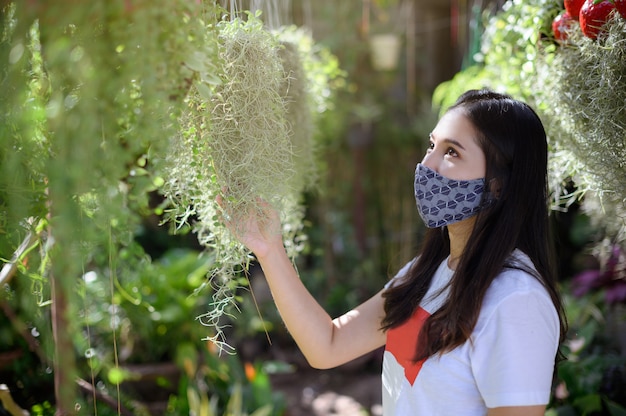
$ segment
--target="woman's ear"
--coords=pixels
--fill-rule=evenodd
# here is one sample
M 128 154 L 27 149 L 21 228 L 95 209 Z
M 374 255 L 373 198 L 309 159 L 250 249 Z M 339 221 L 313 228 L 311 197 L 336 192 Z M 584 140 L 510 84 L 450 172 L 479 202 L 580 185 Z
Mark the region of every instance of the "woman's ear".
M 489 182 L 488 190 L 491 195 L 496 199 L 499 199 L 501 192 L 501 182 L 500 180 L 496 178 L 492 178 Z

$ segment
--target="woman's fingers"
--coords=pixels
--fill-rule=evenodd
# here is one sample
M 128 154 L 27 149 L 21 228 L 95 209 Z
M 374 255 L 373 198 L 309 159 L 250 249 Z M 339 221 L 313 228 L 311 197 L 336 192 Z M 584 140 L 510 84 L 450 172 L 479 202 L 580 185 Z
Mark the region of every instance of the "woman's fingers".
M 228 213 L 226 205 L 223 197 L 222 194 L 218 194 L 216 198 L 216 202 L 218 205 L 220 209 L 218 213 L 219 216 L 222 221 L 225 225 L 229 226 L 231 221 L 231 215 Z

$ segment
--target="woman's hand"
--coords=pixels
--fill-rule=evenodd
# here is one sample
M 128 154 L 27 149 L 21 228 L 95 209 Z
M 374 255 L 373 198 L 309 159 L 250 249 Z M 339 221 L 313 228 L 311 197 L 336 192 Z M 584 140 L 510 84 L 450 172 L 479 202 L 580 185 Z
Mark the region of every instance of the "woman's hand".
M 265 257 L 274 249 L 283 247 L 280 218 L 278 212 L 265 201 L 258 199 L 257 204 L 258 208 L 244 214 L 236 213 L 230 213 L 222 195 L 218 195 L 217 202 L 224 212 L 223 219 L 225 225 L 235 237 L 259 258 Z

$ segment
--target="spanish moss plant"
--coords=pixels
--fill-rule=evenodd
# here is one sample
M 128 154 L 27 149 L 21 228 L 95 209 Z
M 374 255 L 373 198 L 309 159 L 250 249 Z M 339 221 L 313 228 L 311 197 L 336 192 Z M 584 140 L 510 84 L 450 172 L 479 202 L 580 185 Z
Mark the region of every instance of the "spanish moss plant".
M 579 30 L 572 30 L 566 43 L 557 48 L 553 55 L 547 56 L 539 70 L 543 99 L 548 105 L 543 106 L 543 112 L 551 119 L 550 131 L 558 145 L 554 160 L 555 170 L 560 166 L 563 175 L 568 174 L 573 177 L 580 191 L 587 193 L 585 206 L 594 217 L 611 218 L 604 222 L 615 232 L 626 224 L 626 139 L 626 21 L 615 12 L 605 27 L 606 35 L 595 41 L 583 36 Z
M 174 139 L 168 161 L 168 175 L 163 191 L 171 204 L 170 216 L 181 226 L 190 224 L 209 255 L 215 258 L 215 266 L 206 282 L 215 290 L 213 303 L 207 313 L 199 317 L 200 321 L 217 331 L 207 338 L 225 349 L 231 348 L 224 342 L 223 317 L 233 306 L 235 289 L 242 285 L 240 278 L 251 259 L 250 254 L 224 225 L 224 218 L 232 218 L 237 225 L 237 220 L 253 216 L 264 222 L 265 211 L 262 204 L 267 203 L 281 213 L 283 229 L 275 231 L 281 234 L 292 259 L 301 248 L 303 209 L 301 202 L 301 193 L 310 183 L 314 168 L 311 136 L 312 126 L 306 80 L 293 47 L 285 47 L 275 35 L 264 29 L 258 17 L 249 15 L 247 20 L 235 19 L 218 23 L 219 37 L 220 80 L 209 90 L 194 88 L 187 97 L 187 109 L 181 116 L 182 130 Z M 216 205 L 216 197 L 221 194 L 224 198 L 224 207 Z
M 279 51 L 279 58 L 282 64 L 285 76 L 281 85 L 280 94 L 285 104 L 285 116 L 290 128 L 290 138 L 293 158 L 296 165 L 300 167 L 292 178 L 294 188 L 302 188 L 312 186 L 315 180 L 313 173 L 316 169 L 315 156 L 313 149 L 313 115 L 307 87 L 307 80 L 301 60 L 297 44 L 287 41 L 282 41 Z

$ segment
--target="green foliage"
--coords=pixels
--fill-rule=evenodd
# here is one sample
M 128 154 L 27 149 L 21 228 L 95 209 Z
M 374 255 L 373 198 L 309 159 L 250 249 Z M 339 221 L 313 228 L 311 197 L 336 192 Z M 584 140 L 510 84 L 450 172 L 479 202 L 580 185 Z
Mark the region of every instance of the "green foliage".
M 450 81 L 446 81 L 438 85 L 434 90 L 432 100 L 434 105 L 439 109 L 439 113 L 442 114 L 446 111 L 446 109 L 453 105 L 457 98 L 464 92 L 469 89 L 480 89 L 490 86 L 491 74 L 490 75 L 483 65 L 473 65 L 456 74 Z
M 221 57 L 225 61 L 222 85 L 218 86 L 212 96 L 209 110 L 212 136 L 210 140 L 211 158 L 218 182 L 227 189 L 229 210 L 246 217 L 250 208 L 256 205 L 255 198 L 260 197 L 274 205 L 279 205 L 286 196 L 292 194 L 297 188 L 290 189 L 295 168 L 284 99 L 279 93 L 287 75 L 278 56 L 279 45 L 278 40 L 264 29 L 261 21 L 250 16 L 246 22 L 238 19 L 220 22 L 220 41 L 222 45 Z
M 300 167 L 295 171 L 294 184 L 297 189 L 308 190 L 314 187 L 317 181 L 319 145 L 316 140 L 316 129 L 320 116 L 325 112 L 333 109 L 332 95 L 334 90 L 340 87 L 343 77 L 343 73 L 339 67 L 338 60 L 326 48 L 316 45 L 310 33 L 303 29 L 295 26 L 280 27 L 274 32 L 281 45 L 278 51 L 286 77 L 283 81 L 280 93 L 286 105 L 286 117 L 290 130 L 294 165 Z
M 169 414 L 176 415 L 210 410 L 216 414 L 230 414 L 226 409 L 231 406 L 241 414 L 249 414 L 258 409 L 274 409 L 269 414 L 278 415 L 283 406 L 281 397 L 272 392 L 267 373 L 263 367 L 255 366 L 250 376 L 237 355 L 221 354 L 218 345 L 201 340 L 205 327 L 190 318 L 201 313 L 211 297 L 207 291 L 191 294 L 205 279 L 207 270 L 213 266 L 210 256 L 200 257 L 194 251 L 173 249 L 151 263 L 139 247 L 133 245 L 120 253 L 124 260 L 119 263 L 112 289 L 110 277 L 91 271 L 84 275 L 84 329 L 74 342 L 82 357 L 81 366 L 101 383 L 99 387 L 114 397 L 118 384 L 125 404 L 147 399 L 136 394 L 129 385 L 143 381 L 133 369 L 140 365 L 152 366 L 164 362 L 175 362 L 182 376 L 178 380 L 163 376 L 154 388 L 153 395 L 163 391 L 170 391 Z M 239 394 L 237 403 L 232 399 Z M 118 363 L 113 359 L 116 353 Z
M 549 34 L 552 19 L 563 4 L 555 0 L 511 0 L 504 3 L 501 11 L 494 15 L 484 14 L 483 19 L 484 30 L 480 52 L 472 57 L 476 64 L 456 74 L 453 80 L 440 84 L 434 93 L 433 101 L 443 112 L 466 89 L 487 87 L 524 99 L 532 98 L 536 90 L 535 79 L 537 59 L 544 53 L 544 47 L 549 51 L 555 49 L 543 39 Z
M 557 368 L 557 385 L 551 406 L 550 414 L 555 415 L 604 414 L 619 415 L 626 411 L 623 394 L 623 389 L 626 384 L 626 358 L 619 353 L 619 346 L 612 335 L 613 331 L 606 318 L 619 311 L 608 309 L 599 298 L 600 292 L 577 299 L 567 295 L 564 299 L 570 328 L 571 337 L 562 348 L 566 358 Z M 617 371 L 618 379 L 610 380 L 611 371 Z M 623 401 L 620 405 L 616 400 Z
M 176 129 L 176 115 L 181 104 L 175 98 L 196 73 L 183 63 L 197 54 L 206 52 L 210 33 L 201 17 L 213 18 L 209 9 L 204 10 L 190 2 L 143 2 L 132 12 L 123 8 L 123 2 L 92 2 L 88 15 L 83 7 L 64 7 L 60 4 L 42 6 L 44 10 L 25 10 L 17 6 L 10 6 L 4 20 L 12 23 L 4 26 L 14 28 L 12 35 L 5 30 L 3 41 L 2 83 L 7 86 L 1 105 L 2 126 L 0 192 L 3 217 L 7 231 L 2 238 L 4 258 L 16 246 L 14 234 L 27 227 L 26 218 L 49 218 L 47 234 L 54 234 L 54 244 L 44 246 L 55 251 L 42 255 L 50 258 L 50 269 L 41 271 L 76 277 L 86 262 L 103 259 L 90 249 L 99 245 L 115 250 L 130 241 L 141 214 L 148 211 L 148 195 L 162 183 L 157 168 L 167 152 L 170 137 Z
M 30 217 L 44 217 L 46 210 L 44 193 L 46 188 L 45 178 L 43 173 L 48 153 L 47 140 L 43 133 L 43 126 L 46 120 L 45 103 L 40 96 L 44 92 L 42 58 L 41 60 L 38 25 L 24 28 L 24 33 L 15 34 L 18 24 L 15 5 L 9 5 L 4 10 L 2 17 L 3 28 L 0 40 L 0 82 L 3 93 L 0 102 L 0 197 L 0 254 L 7 259 L 24 235 L 24 228 L 29 226 L 25 220 Z
M 0 81 L 3 93 L 0 103 L 0 225 L 0 258 L 9 259 L 26 233 L 31 230 L 41 241 L 18 266 L 18 279 L 29 278 L 34 282 L 33 305 L 49 306 L 49 280 L 56 276 L 56 294 L 64 299 L 68 309 L 60 311 L 54 347 L 50 337 L 42 339 L 46 351 L 64 350 L 56 356 L 61 360 L 55 370 L 73 380 L 76 376 L 70 336 L 80 336 L 80 321 L 75 319 L 81 306 L 76 297 L 81 275 L 89 268 L 116 268 L 119 250 L 129 245 L 142 214 L 149 212 L 148 197 L 162 182 L 158 165 L 167 152 L 171 135 L 177 130 L 177 117 L 190 79 L 203 74 L 184 65 L 194 54 L 206 52 L 211 33 L 206 24 L 214 18 L 214 7 L 182 1 L 133 2 L 134 9 L 127 8 L 131 3 L 120 1 L 97 1 L 83 7 L 70 2 L 40 3 L 27 7 L 23 4 L 10 5 L 3 11 L 0 44 Z M 62 401 L 71 401 L 71 382 L 60 386 Z M 43 230 L 33 229 L 45 219 Z M 41 315 L 50 312 L 42 308 Z
M 190 413 L 210 415 L 239 415 L 244 416 L 279 415 L 283 413 L 285 404 L 282 396 L 272 391 L 268 376 L 269 362 L 264 365 L 247 363 L 242 363 L 235 355 L 218 355 L 215 348 L 210 348 L 199 355 L 197 350 L 186 343 L 178 347 L 176 361 L 184 371 L 185 378 L 181 384 L 181 394 L 170 401 L 171 414 L 178 414 L 188 408 Z
M 84 324 L 90 335 L 90 340 L 84 340 L 82 335 L 74 341 L 84 355 L 89 358 L 90 366 L 97 373 L 102 366 L 113 361 L 112 347 L 115 343 L 120 363 L 148 363 L 165 361 L 173 359 L 177 344 L 182 340 L 200 340 L 202 336 L 202 326 L 190 318 L 200 313 L 208 302 L 209 294 L 205 291 L 193 294 L 204 280 L 208 269 L 213 265 L 210 256 L 199 257 L 197 252 L 188 250 L 171 250 L 157 260 L 151 261 L 136 244 L 120 251 L 120 261 L 116 262 L 117 270 L 91 270 L 84 274 Z
M 53 407 L 50 403 L 46 401 L 45 403 L 34 405 L 31 409 L 30 414 L 33 416 L 52 416 L 56 413 Z
M 118 364 L 172 358 L 172 344 L 182 339 L 200 339 L 203 333 L 193 314 L 221 329 L 237 299 L 234 292 L 247 283 L 243 273 L 250 254 L 227 233 L 214 198 L 226 186 L 228 207 L 255 206 L 257 195 L 276 205 L 284 215 L 284 234 L 288 250 L 294 258 L 303 245 L 301 192 L 313 183 L 315 163 L 313 140 L 316 117 L 331 108 L 331 78 L 341 78 L 336 59 L 304 34 L 285 30 L 279 34 L 267 32 L 257 18 L 218 22 L 218 9 L 212 1 L 95 1 L 84 7 L 71 2 L 39 3 L 30 8 L 18 3 L 3 10 L 0 43 L 0 82 L 3 92 L 0 108 L 0 257 L 8 261 L 29 231 L 37 239 L 17 261 L 18 279 L 31 279 L 31 305 L 37 305 L 39 316 L 46 316 L 50 302 L 49 279 L 59 276 L 58 292 L 66 296 L 69 307 L 66 315 L 67 331 L 79 353 L 80 370 L 94 375 L 110 386 L 121 386 L 137 377 Z M 196 231 L 206 253 L 171 253 L 154 263 L 134 242 L 141 219 L 154 211 L 149 199 L 159 191 L 169 199 L 155 210 L 157 215 L 170 208 L 178 226 Z M 254 404 L 267 395 L 267 382 L 259 376 Z M 41 337 L 47 351 L 54 351 L 49 333 Z M 63 357 L 69 357 L 67 371 L 74 378 L 71 351 L 64 351 Z M 243 381 L 244 403 L 250 400 Z M 208 294 L 202 288 L 211 285 L 214 290 Z M 210 305 L 207 314 L 199 304 Z
M 544 37 L 550 36 L 552 19 L 558 13 L 562 3 L 557 0 L 511 0 L 504 3 L 501 12 L 491 17 L 485 25 L 485 30 L 480 55 L 477 60 L 484 62 L 485 67 L 491 71 L 492 81 L 498 89 L 502 89 L 515 96 L 526 98 L 534 95 L 536 87 L 533 83 L 536 72 L 536 62 L 544 52 L 544 48 L 550 49 L 549 43 L 544 43 Z

